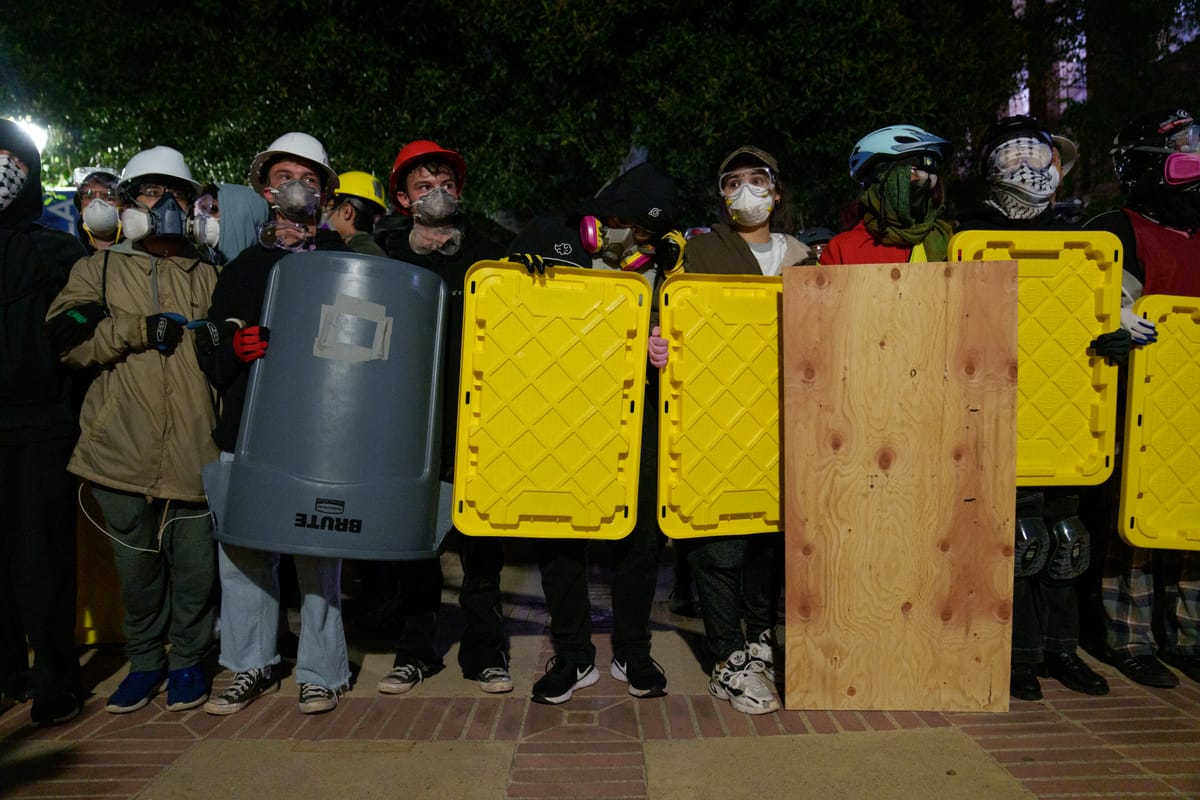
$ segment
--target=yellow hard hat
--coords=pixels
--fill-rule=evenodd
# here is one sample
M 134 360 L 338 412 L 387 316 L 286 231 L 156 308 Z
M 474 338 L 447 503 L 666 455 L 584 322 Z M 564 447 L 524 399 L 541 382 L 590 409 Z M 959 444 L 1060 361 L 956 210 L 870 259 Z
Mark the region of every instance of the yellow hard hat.
M 357 197 L 380 206 L 381 212 L 386 210 L 387 206 L 381 181 L 368 173 L 360 171 L 349 171 L 338 175 L 339 184 L 334 193 L 334 197 L 345 196 Z

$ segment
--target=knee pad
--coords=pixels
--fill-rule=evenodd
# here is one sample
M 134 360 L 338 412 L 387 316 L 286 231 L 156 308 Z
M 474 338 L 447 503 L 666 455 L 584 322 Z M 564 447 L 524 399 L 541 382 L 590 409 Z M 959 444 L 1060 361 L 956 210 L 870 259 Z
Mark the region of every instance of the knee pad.
M 1018 497 L 1016 508 L 1014 559 L 1014 576 L 1019 577 L 1026 577 L 1038 574 L 1046 564 L 1051 544 L 1051 535 L 1045 524 L 1042 513 L 1044 499 L 1042 493 L 1038 492 Z
M 1044 570 L 1044 577 L 1053 581 L 1067 581 L 1078 577 L 1088 570 L 1090 562 L 1090 534 L 1078 516 L 1073 515 L 1054 522 L 1051 528 L 1050 549 Z

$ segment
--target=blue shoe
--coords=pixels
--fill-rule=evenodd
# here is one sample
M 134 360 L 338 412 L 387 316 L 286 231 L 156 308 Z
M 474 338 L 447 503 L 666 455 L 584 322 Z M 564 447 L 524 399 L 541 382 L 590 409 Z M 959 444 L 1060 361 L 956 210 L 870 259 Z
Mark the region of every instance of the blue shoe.
M 154 671 L 138 671 L 130 672 L 117 689 L 108 699 L 105 709 L 107 712 L 116 714 L 129 713 L 140 709 L 147 705 L 152 698 L 161 691 L 166 675 L 166 670 L 156 670 Z
M 192 666 L 170 671 L 168 676 L 167 703 L 166 707 L 168 711 L 181 711 L 191 709 L 201 705 L 209 698 L 209 684 L 202 670 L 197 666 Z

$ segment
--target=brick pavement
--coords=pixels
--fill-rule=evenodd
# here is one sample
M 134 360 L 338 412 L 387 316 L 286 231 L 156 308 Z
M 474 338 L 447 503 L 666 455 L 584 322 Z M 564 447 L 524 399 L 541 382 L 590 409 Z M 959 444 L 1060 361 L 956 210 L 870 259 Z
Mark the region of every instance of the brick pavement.
M 746 717 L 701 691 L 677 691 L 661 699 L 635 700 L 607 675 L 608 654 L 597 635 L 601 681 L 558 708 L 530 703 L 527 691 L 541 667 L 518 677 L 518 691 L 506 696 L 441 696 L 434 681 L 403 697 L 377 695 L 370 685 L 356 687 L 331 714 L 309 717 L 297 713 L 294 693 L 281 692 L 262 699 L 242 713 L 228 717 L 211 717 L 199 711 L 167 713 L 162 696 L 141 712 L 120 716 L 105 714 L 101 694 L 89 699 L 82 717 L 65 726 L 42 731 L 29 727 L 27 706 L 0 715 L 0 798 L 133 797 L 199 743 L 217 740 L 317 742 L 506 742 L 514 748 L 507 781 L 507 798 L 647 798 L 646 743 L 676 740 L 744 740 L 749 737 L 849 736 L 860 732 L 890 732 L 897 737 L 916 729 L 952 728 L 966 735 L 1034 796 L 1049 798 L 1200 798 L 1200 686 L 1185 679 L 1177 690 L 1155 690 L 1131 684 L 1108 666 L 1098 666 L 1114 688 L 1108 697 L 1085 697 L 1044 679 L 1045 700 L 1035 703 L 1014 701 L 1008 714 L 945 714 L 922 712 L 869 712 L 784 711 L 761 717 Z M 543 609 L 534 600 L 510 598 L 505 611 L 529 625 L 543 625 L 540 663 L 550 654 Z M 672 624 L 663 602 L 654 611 L 659 625 Z M 218 688 L 230 679 L 226 672 L 217 678 Z M 606 615 L 601 607 L 596 616 L 600 628 Z

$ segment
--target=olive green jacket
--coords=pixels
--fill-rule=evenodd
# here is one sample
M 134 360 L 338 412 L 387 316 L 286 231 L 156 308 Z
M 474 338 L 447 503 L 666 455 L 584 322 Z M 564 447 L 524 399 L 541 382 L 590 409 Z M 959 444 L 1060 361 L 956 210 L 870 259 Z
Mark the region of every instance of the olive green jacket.
M 66 285 L 50 306 L 47 319 L 85 303 L 101 303 L 109 310 L 88 339 L 62 356 L 64 362 L 77 367 L 97 366 L 98 372 L 85 397 L 80 416 L 81 434 L 68 466 L 72 473 L 106 487 L 162 499 L 204 502 L 200 466 L 217 459 L 218 451 L 211 437 L 216 419 L 213 396 L 197 362 L 192 330 L 185 331 L 183 341 L 168 355 L 147 346 L 147 317 L 158 312 L 176 312 L 190 321 L 204 317 L 217 279 L 217 268 L 193 256 L 155 257 L 125 242 L 82 259 L 74 266 Z

